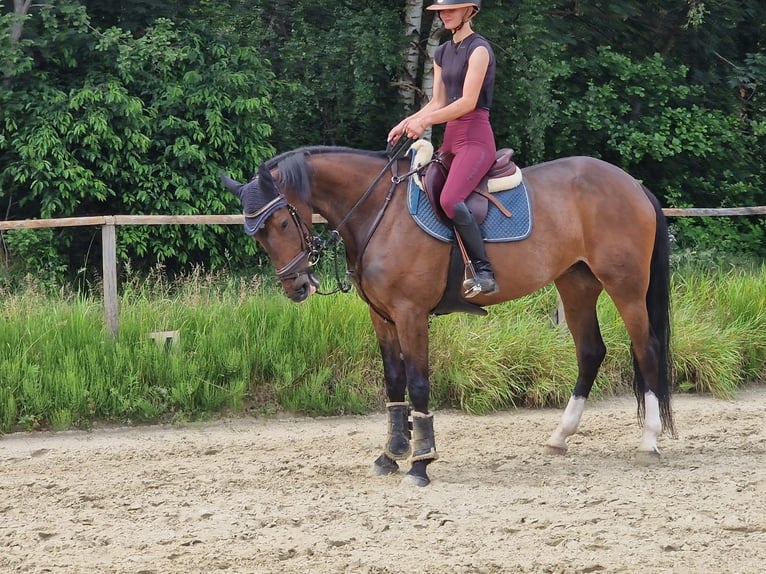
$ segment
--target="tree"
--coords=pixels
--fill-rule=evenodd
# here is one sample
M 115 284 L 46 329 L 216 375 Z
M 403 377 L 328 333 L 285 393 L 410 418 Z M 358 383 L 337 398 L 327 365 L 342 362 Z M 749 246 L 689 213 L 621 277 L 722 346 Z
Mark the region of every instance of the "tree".
M 257 17 L 264 31 L 261 48 L 270 61 L 275 75 L 283 82 L 276 86 L 275 104 L 279 129 L 275 132 L 274 145 L 281 151 L 309 144 L 329 144 L 378 149 L 384 148 L 387 131 L 401 113 L 395 84 L 401 71 L 401 52 L 407 42 L 402 33 L 402 2 L 386 3 L 370 0 L 355 2 L 328 2 L 321 0 L 292 0 L 288 2 L 265 2 Z
M 440 22 L 421 0 L 139 0 L 132 2 L 57 0 L 38 5 L 25 0 L 4 0 L 5 13 L 0 18 L 0 211 L 9 218 L 109 213 L 168 213 L 229 212 L 236 208 L 216 181 L 220 170 L 244 179 L 272 154 L 305 145 L 329 144 L 382 150 L 389 128 L 432 93 L 432 53 L 445 38 Z M 766 97 L 766 4 L 759 0 L 513 0 L 484 0 L 475 28 L 493 43 L 498 69 L 492 120 L 498 145 L 517 149 L 517 161 L 524 166 L 567 154 L 598 155 L 628 169 L 673 206 L 766 205 Z M 216 264 L 240 261 L 251 244 L 240 240 L 237 229 L 188 228 L 122 229 L 123 257 L 149 264 L 159 258 L 174 266 L 200 262 Z M 730 221 L 685 220 L 676 227 L 678 242 L 744 246 L 760 254 L 766 249 L 765 221 L 741 219 Z M 21 237 L 14 246 L 14 253 L 36 261 L 59 253 L 71 269 L 79 269 L 91 239 L 64 231 L 42 246 Z M 53 257 L 50 268 L 67 268 Z M 431 136 L 438 145 L 441 127 Z
M 54 6 L 47 5 L 30 14 L 23 58 L 17 58 L 9 78 L 15 82 L 2 95 L 0 153 L 0 205 L 9 219 L 105 214 L 165 214 L 230 213 L 238 208 L 217 180 L 222 171 L 245 179 L 259 162 L 275 153 L 269 142 L 274 111 L 269 90 L 274 78 L 255 48 L 236 46 L 228 36 L 210 36 L 204 26 L 158 18 L 137 37 L 119 28 L 93 29 L 85 9 L 77 3 L 63 1 Z M 219 266 L 253 252 L 250 242 L 241 242 L 237 230 L 227 227 L 161 227 L 121 228 L 119 245 L 122 259 L 152 265 L 159 259 L 172 266 L 201 262 Z M 72 270 L 81 269 L 91 239 L 62 230 L 56 248 Z

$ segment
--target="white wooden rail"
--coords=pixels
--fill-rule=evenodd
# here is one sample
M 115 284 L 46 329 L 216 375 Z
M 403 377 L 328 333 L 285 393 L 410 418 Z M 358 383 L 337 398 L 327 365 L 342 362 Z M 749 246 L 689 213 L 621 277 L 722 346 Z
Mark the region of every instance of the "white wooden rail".
M 233 215 L 126 215 L 79 217 L 51 219 L 34 219 L 11 221 L 0 221 L 0 231 L 18 229 L 32 229 L 93 226 L 102 226 L 102 260 L 105 316 L 106 325 L 112 335 L 117 335 L 119 324 L 119 306 L 116 265 L 116 226 L 149 225 L 243 225 L 243 215 Z M 683 209 L 669 208 L 663 209 L 664 214 L 669 217 L 766 215 L 766 206 L 753 207 L 723 208 L 695 208 Z M 326 223 L 325 219 L 315 213 L 312 223 Z M 563 319 L 563 309 L 560 315 Z

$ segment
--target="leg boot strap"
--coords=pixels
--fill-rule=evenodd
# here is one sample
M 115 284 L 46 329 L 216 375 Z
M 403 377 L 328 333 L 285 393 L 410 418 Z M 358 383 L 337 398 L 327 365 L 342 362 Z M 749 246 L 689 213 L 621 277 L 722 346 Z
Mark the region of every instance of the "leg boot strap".
M 409 415 L 411 408 L 407 402 L 391 402 L 386 405 L 388 412 L 388 431 L 386 445 L 384 451 L 386 455 L 395 460 L 405 459 L 409 456 L 411 451 L 410 442 L 411 435 L 409 421 Z
M 413 453 L 411 459 L 413 462 L 423 460 L 435 460 L 439 458 L 435 448 L 435 439 L 433 425 L 433 413 L 426 414 L 414 411 L 412 413 L 413 420 L 412 443 Z

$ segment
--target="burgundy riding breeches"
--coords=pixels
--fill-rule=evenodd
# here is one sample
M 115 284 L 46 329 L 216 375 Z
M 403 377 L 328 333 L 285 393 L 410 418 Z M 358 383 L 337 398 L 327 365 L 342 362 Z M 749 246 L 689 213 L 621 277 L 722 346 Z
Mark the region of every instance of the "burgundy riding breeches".
M 477 109 L 459 118 L 448 122 L 445 129 L 444 138 L 440 151 L 454 155 L 440 199 L 441 207 L 451 220 L 454 216 L 454 206 L 458 203 L 464 201 L 477 186 L 493 164 L 496 158 L 496 147 L 493 133 L 489 120 L 489 111 L 485 109 Z

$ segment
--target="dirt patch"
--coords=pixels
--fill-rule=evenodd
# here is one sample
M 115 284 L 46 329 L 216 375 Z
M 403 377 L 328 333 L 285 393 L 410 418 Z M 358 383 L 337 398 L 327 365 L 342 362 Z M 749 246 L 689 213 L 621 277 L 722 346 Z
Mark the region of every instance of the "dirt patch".
M 541 448 L 561 416 L 559 410 L 520 410 L 479 417 L 456 412 L 436 412 L 435 423 L 440 460 L 430 466 L 432 485 L 422 490 L 402 484 L 400 476 L 372 477 L 370 464 L 381 451 L 386 425 L 384 415 L 314 419 L 239 419 L 182 428 L 146 427 L 59 433 L 16 434 L 0 437 L 0 572 L 173 574 L 186 573 L 473 573 L 541 572 L 560 573 L 615 572 L 761 573 L 766 561 L 766 387 L 743 391 L 731 402 L 696 396 L 677 396 L 674 402 L 679 439 L 662 438 L 663 460 L 658 466 L 639 466 L 634 457 L 640 438 L 632 396 L 591 403 L 565 457 L 545 457 Z

